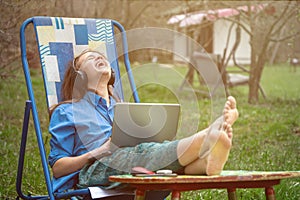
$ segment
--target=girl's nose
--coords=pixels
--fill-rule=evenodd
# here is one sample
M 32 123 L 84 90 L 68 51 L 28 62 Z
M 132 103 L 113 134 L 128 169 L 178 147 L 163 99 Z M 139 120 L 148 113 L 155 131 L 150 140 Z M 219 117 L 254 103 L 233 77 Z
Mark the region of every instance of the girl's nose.
M 105 58 L 101 55 L 100 55 L 96 57 L 96 60 L 103 60 Z

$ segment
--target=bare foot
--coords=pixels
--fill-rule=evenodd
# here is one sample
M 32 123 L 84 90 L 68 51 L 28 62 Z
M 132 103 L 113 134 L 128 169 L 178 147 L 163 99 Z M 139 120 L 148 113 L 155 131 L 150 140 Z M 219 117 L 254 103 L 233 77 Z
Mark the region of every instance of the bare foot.
M 234 97 L 230 96 L 229 96 L 226 102 L 224 107 L 223 114 L 225 122 L 226 122 L 232 126 L 237 119 L 239 115 L 236 105 L 236 101 Z
M 212 136 L 214 135 L 218 135 L 218 139 L 215 145 L 212 149 L 210 153 L 207 158 L 206 174 L 209 175 L 216 175 L 220 174 L 228 158 L 229 154 L 232 144 L 232 130 L 231 125 L 225 122 L 224 121 L 223 128 L 224 131 L 222 131 L 218 134 L 211 134 Z

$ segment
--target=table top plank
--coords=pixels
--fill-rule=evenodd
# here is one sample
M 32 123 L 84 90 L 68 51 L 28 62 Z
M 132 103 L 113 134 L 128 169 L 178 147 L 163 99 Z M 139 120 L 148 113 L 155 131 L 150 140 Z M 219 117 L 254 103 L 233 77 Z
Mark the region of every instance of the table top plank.
M 233 171 L 225 170 L 219 175 L 214 176 L 198 175 L 179 175 L 175 177 L 165 177 L 161 176 L 149 177 L 138 177 L 130 175 L 125 175 L 109 176 L 109 180 L 113 182 L 129 183 L 134 184 L 160 184 L 173 183 L 171 184 L 178 183 L 202 183 L 221 182 L 256 181 L 279 180 L 289 178 L 295 178 L 300 177 L 300 171 L 253 171 L 235 170 Z

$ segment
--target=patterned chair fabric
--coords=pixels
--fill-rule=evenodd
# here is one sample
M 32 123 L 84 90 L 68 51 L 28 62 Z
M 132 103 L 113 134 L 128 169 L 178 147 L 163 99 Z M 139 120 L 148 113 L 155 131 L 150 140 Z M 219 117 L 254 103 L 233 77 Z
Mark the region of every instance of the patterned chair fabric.
M 48 107 L 56 104 L 62 100 L 60 93 L 66 67 L 70 61 L 84 50 L 87 49 L 94 49 L 104 54 L 108 59 L 113 69 L 115 70 L 117 79 L 120 75 L 116 52 L 116 47 L 114 39 L 114 28 L 111 20 L 105 19 L 93 19 L 73 18 L 51 17 L 35 17 L 33 21 L 36 33 L 39 48 L 42 71 L 43 71 L 44 81 L 46 91 Z M 123 99 L 122 85 L 118 81 L 115 85 L 115 93 L 119 98 Z

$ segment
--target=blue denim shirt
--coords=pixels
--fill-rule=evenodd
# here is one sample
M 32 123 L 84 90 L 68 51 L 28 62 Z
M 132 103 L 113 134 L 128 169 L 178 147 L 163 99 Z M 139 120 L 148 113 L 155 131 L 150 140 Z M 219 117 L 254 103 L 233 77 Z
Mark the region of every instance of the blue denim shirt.
M 54 110 L 50 120 L 49 131 L 51 133 L 52 137 L 50 141 L 51 150 L 48 158 L 51 168 L 57 160 L 64 157 L 79 156 L 100 146 L 108 140 L 112 132 L 112 125 L 114 114 L 114 106 L 116 102 L 113 98 L 110 98 L 110 106 L 108 107 L 105 99 L 91 92 L 87 92 L 83 99 L 77 102 L 61 104 Z M 52 184 L 54 191 L 62 191 L 73 188 L 73 187 L 77 182 L 79 171 L 78 171 L 68 175 L 58 178 L 53 177 Z

